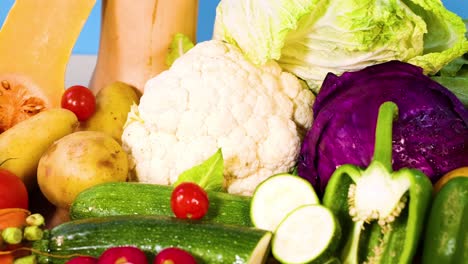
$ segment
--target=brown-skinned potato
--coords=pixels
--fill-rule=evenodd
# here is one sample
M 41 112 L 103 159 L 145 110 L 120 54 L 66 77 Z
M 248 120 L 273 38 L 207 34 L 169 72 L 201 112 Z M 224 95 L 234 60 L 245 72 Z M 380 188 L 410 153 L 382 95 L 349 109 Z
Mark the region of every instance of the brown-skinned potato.
M 67 209 L 73 201 L 79 192 L 97 184 L 107 182 L 126 181 L 128 173 L 128 159 L 126 154 L 119 143 L 109 135 L 103 132 L 91 131 L 78 131 L 62 138 L 51 145 L 41 158 L 37 170 L 38 184 L 42 193 L 51 203 L 59 208 Z

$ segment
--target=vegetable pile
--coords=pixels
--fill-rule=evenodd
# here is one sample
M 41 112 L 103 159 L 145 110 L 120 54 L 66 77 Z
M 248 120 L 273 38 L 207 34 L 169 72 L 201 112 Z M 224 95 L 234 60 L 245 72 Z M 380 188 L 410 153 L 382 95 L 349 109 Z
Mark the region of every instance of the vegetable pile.
M 217 8 L 213 39 L 194 44 L 196 1 L 142 0 L 137 2 L 103 1 L 103 18 L 98 62 L 89 87 L 75 85 L 63 90 L 63 70 L 76 37 L 94 1 L 51 1 L 44 10 L 32 1 L 17 0 L 0 32 L 0 41 L 18 38 L 16 42 L 1 41 L 0 87 L 0 264 L 93 264 L 292 263 L 404 263 L 467 263 L 468 153 L 467 63 L 468 45 L 465 24 L 459 16 L 447 10 L 439 0 L 359 1 L 221 0 Z M 30 27 L 22 22 L 38 12 L 50 15 L 43 22 L 31 17 L 32 34 L 23 33 Z

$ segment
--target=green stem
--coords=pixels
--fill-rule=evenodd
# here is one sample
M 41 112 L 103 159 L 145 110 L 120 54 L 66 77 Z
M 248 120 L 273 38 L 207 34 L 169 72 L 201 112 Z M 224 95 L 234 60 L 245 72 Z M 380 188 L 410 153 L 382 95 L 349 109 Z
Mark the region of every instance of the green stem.
M 374 148 L 373 161 L 377 161 L 381 163 L 389 172 L 393 171 L 392 166 L 392 137 L 393 121 L 397 118 L 398 114 L 398 106 L 394 103 L 390 101 L 386 101 L 380 106 L 379 111 L 375 134 L 375 141 Z

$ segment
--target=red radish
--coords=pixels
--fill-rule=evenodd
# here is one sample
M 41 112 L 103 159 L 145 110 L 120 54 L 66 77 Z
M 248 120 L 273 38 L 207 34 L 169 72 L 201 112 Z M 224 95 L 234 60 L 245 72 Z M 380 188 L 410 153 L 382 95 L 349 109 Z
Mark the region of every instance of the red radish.
M 169 247 L 171 248 L 166 248 L 159 252 L 156 256 L 154 260 L 153 264 L 196 264 L 196 260 L 195 259 L 191 254 L 184 250 L 179 248 L 173 247 Z
M 171 195 L 171 206 L 172 210 L 177 218 L 187 219 L 200 219 L 208 212 L 209 202 L 207 194 L 203 188 L 198 185 L 194 183 L 188 182 L 183 182 L 175 187 Z
M 106 250 L 102 253 L 98 260 L 98 264 L 147 264 L 148 261 L 144 252 L 140 249 L 136 247 L 130 246 L 124 246 L 120 247 L 113 247 Z
M 90 256 L 78 256 L 80 257 L 75 257 L 67 261 L 66 264 L 94 264 L 98 263 L 98 259 Z

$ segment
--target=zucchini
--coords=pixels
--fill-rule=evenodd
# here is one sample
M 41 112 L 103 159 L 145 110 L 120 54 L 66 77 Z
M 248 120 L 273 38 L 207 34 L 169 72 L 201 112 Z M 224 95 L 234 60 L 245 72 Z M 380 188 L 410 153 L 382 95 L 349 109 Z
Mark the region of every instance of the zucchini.
M 264 263 L 268 257 L 272 233 L 251 227 L 226 225 L 209 222 L 184 220 L 170 217 L 141 215 L 128 215 L 126 216 L 117 216 L 90 218 L 66 222 L 47 231 L 42 240 L 35 242 L 33 247 L 40 263 L 64 263 L 73 256 L 84 255 L 97 257 L 110 247 L 125 246 L 131 245 L 139 248 L 145 252 L 150 260 L 163 249 L 169 247 L 178 247 L 187 251 L 193 255 L 198 263 L 253 263 Z
M 311 204 L 298 207 L 288 214 L 278 226 L 275 232 L 272 243 L 272 251 L 274 258 L 283 263 L 333 263 L 337 261 L 334 255 L 338 245 L 341 234 L 341 230 L 338 221 L 332 212 L 327 208 L 321 205 L 309 205 Z
M 258 185 L 254 192 L 251 203 L 250 214 L 251 219 L 254 226 L 261 229 L 268 230 L 273 232 L 288 213 L 300 206 L 307 204 L 319 204 L 320 202 L 312 185 L 307 181 L 299 176 L 285 173 L 281 174 L 278 174 L 266 179 Z
M 425 236 L 423 240 L 423 245 L 422 264 L 436 264 L 440 263 L 449 264 L 468 263 L 468 177 L 457 177 L 451 179 L 444 185 L 441 188 L 434 198 L 426 226 Z
M 74 220 L 87 218 L 120 215 L 151 215 L 174 216 L 170 204 L 170 199 L 173 188 L 172 186 L 131 182 L 114 182 L 96 185 L 81 192 L 75 199 L 70 208 L 70 218 Z M 235 195 L 222 192 L 207 191 L 209 202 L 209 210 L 203 219 L 217 223 L 242 225 L 243 226 L 252 226 L 250 218 L 250 205 L 251 197 Z

